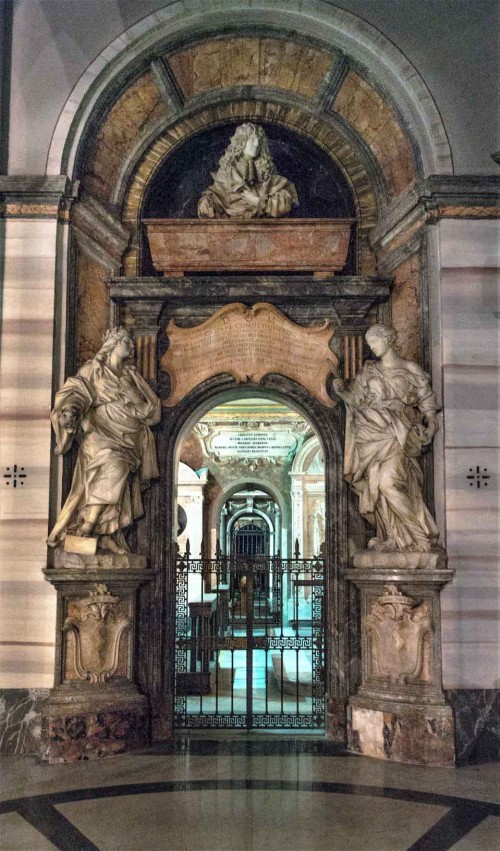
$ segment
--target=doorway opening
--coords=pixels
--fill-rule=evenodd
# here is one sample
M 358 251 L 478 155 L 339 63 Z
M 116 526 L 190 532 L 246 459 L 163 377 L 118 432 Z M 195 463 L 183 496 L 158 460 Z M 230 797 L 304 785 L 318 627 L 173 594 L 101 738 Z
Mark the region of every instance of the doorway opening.
M 176 573 L 175 714 L 177 728 L 323 729 L 325 708 L 325 626 L 324 593 L 325 488 L 323 455 L 320 439 L 305 416 L 283 403 L 256 396 L 219 404 L 201 417 L 180 442 L 178 454 L 177 500 L 179 527 Z

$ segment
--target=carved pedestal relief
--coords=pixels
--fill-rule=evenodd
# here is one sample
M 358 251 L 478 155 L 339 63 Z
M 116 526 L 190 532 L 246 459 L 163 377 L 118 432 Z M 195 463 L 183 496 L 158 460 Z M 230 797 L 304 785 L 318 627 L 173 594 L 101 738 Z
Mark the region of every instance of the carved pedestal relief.
M 368 615 L 363 618 L 362 629 L 367 645 L 367 677 L 386 680 L 392 684 L 403 684 L 417 682 L 429 682 L 431 678 L 429 640 L 432 634 L 431 614 L 429 604 L 425 601 L 420 602 L 405 595 L 394 584 L 388 584 L 381 595 L 371 603 Z
M 131 627 L 131 619 L 123 610 L 120 597 L 112 595 L 104 583 L 95 584 L 95 589 L 89 592 L 87 597 L 79 600 L 69 606 L 72 613 L 67 616 L 62 630 L 67 634 L 66 647 L 74 663 L 74 673 L 79 680 L 88 680 L 91 685 L 103 684 L 117 673 L 120 663 L 120 641 L 124 631 Z M 71 678 L 71 661 L 68 657 L 66 668 L 67 675 Z M 127 674 L 125 660 L 125 669 L 122 674 Z

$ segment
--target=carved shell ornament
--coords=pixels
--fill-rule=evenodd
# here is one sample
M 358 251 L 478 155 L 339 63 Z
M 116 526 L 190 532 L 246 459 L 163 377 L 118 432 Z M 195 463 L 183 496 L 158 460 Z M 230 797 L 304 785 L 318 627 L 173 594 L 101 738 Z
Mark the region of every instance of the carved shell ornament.
M 80 615 L 66 617 L 62 632 L 72 632 L 74 639 L 74 659 L 75 669 L 80 679 L 87 680 L 94 685 L 103 684 L 116 672 L 118 665 L 120 639 L 124 631 L 130 627 L 131 623 L 130 619 L 117 609 L 120 598 L 111 594 L 106 584 L 98 583 L 87 597 L 79 601 Z

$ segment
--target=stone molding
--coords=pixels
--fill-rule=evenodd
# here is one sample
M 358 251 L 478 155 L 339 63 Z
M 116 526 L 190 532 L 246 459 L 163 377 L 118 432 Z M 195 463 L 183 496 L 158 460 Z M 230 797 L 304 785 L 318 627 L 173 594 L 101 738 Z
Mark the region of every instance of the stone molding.
M 137 277 L 111 277 L 108 284 L 110 297 L 113 302 L 131 307 L 135 303 L 149 303 L 147 310 L 158 315 L 164 302 L 168 302 L 169 318 L 182 316 L 188 304 L 202 303 L 204 310 L 201 316 L 210 316 L 219 306 L 250 298 L 254 302 L 265 300 L 278 306 L 287 304 L 286 315 L 298 322 L 310 322 L 310 308 L 302 303 L 304 290 L 324 316 L 330 315 L 344 331 L 365 333 L 366 327 L 366 317 L 371 308 L 384 302 L 389 298 L 392 282 L 385 278 L 372 276 L 335 276 L 321 281 L 309 275 L 296 276 L 288 275 L 267 277 L 263 276 L 228 275 L 224 277 L 223 290 L 215 278 L 202 276 L 177 278 Z M 191 321 L 198 320 L 198 309 L 196 313 L 190 312 Z
M 120 269 L 122 259 L 130 240 L 130 234 L 122 225 L 120 221 L 111 214 L 94 198 L 88 197 L 83 201 L 79 201 L 73 205 L 70 218 L 74 234 L 80 249 L 114 273 Z
M 18 176 L 0 175 L 0 218 L 35 218 L 39 219 L 56 218 L 66 221 L 69 208 L 77 196 L 79 187 L 79 181 L 71 181 L 66 175 L 48 176 Z
M 155 57 L 151 60 L 150 67 L 155 79 L 157 85 L 165 101 L 166 105 L 171 112 L 175 113 L 182 109 L 184 105 L 185 99 L 177 80 L 167 60 L 162 57 Z
M 434 224 L 442 218 L 500 218 L 500 175 L 430 175 L 407 191 L 387 207 L 379 222 L 370 232 L 370 245 L 376 250 L 393 251 L 405 243 L 428 224 Z

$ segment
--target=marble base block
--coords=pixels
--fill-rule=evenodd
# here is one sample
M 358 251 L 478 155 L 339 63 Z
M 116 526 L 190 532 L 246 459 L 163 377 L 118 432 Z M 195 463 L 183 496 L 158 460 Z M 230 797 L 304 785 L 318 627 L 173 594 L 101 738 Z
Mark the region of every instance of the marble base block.
M 384 759 L 427 765 L 454 765 L 454 722 L 451 707 L 447 705 L 442 687 L 440 594 L 442 588 L 453 578 L 453 571 L 446 568 L 446 553 L 438 548 L 430 552 L 417 553 L 384 553 L 370 550 L 357 553 L 353 559 L 354 568 L 346 571 L 345 575 L 360 591 L 361 682 L 357 694 L 349 699 L 348 741 L 350 749 L 355 752 Z
M 451 706 L 421 706 L 379 702 L 376 708 L 374 703 L 354 697 L 349 701 L 348 722 L 348 746 L 350 751 L 367 756 L 398 762 L 435 766 L 453 766 L 455 758 L 454 737 L 454 724 Z
M 139 693 L 136 686 L 137 624 L 138 590 L 154 576 L 147 568 L 146 557 L 134 554 L 89 554 L 68 552 L 58 548 L 51 552 L 52 564 L 44 572 L 46 577 L 57 590 L 57 608 L 55 686 L 42 710 L 42 758 L 51 763 L 70 762 L 120 753 L 147 745 L 150 739 L 150 712 L 147 698 Z
M 50 567 L 59 570 L 70 570 L 88 571 L 97 570 L 101 571 L 108 570 L 116 570 L 141 571 L 147 569 L 147 560 L 145 556 L 131 553 L 120 554 L 110 553 L 88 553 L 72 551 L 67 551 L 59 547 L 49 551 L 47 578 L 50 580 Z
M 147 699 L 127 683 L 122 687 L 96 687 L 90 694 L 88 689 L 70 689 L 62 687 L 54 690 L 50 698 L 45 702 L 42 712 L 42 759 L 50 764 L 67 763 L 113 755 L 147 746 L 150 740 L 150 716 Z
M 387 552 L 370 549 L 357 552 L 353 558 L 353 566 L 358 569 L 394 571 L 409 570 L 441 570 L 447 567 L 447 554 L 442 548 L 436 547 L 427 552 L 398 551 L 394 552 Z

